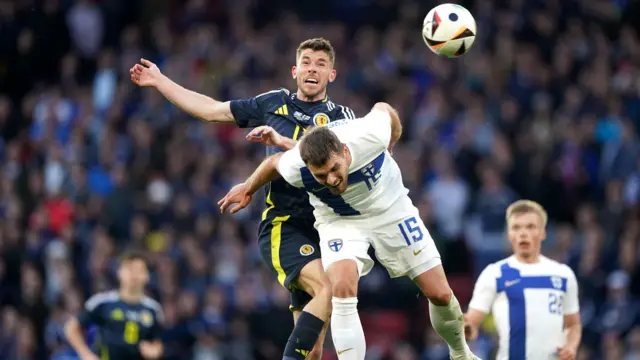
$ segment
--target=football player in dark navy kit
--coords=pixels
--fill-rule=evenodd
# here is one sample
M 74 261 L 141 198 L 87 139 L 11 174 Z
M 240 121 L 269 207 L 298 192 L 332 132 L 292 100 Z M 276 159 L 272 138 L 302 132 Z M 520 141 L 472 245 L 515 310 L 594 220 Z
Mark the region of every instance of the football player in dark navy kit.
M 170 101 L 193 116 L 209 122 L 234 123 L 243 128 L 267 125 L 296 142 L 308 126 L 322 126 L 332 121 L 355 118 L 355 114 L 347 107 L 335 104 L 327 97 L 327 85 L 335 80 L 336 72 L 333 67 L 336 53 L 328 40 L 320 38 L 303 41 L 296 51 L 296 65 L 292 67 L 292 76 L 297 82 L 297 92 L 291 93 L 285 89 L 272 90 L 249 99 L 222 102 L 186 89 L 164 76 L 155 64 L 143 59 L 130 70 L 131 79 L 136 85 L 154 87 Z M 320 261 L 319 238 L 314 226 L 313 210 L 304 191 L 290 186 L 282 179 L 273 179 L 266 189 L 266 208 L 263 213 L 258 238 L 262 256 L 282 285 L 291 291 L 295 327 L 285 349 L 283 359 L 320 359 L 330 308 L 331 295 L 329 286 Z M 275 146 L 267 146 L 267 155 L 286 150 Z
M 93 295 L 86 303 L 83 311 L 65 324 L 65 335 L 68 341 L 82 360 L 126 360 L 159 359 L 163 351 L 163 346 L 160 340 L 163 317 L 161 307 L 156 301 L 144 295 L 144 289 L 149 279 L 147 266 L 143 256 L 131 252 L 123 257 L 118 272 L 120 286 L 119 290 L 104 292 Z M 83 332 L 90 324 L 98 327 L 98 338 L 99 348 L 95 350 L 100 354 L 99 358 L 90 348 L 84 339 Z

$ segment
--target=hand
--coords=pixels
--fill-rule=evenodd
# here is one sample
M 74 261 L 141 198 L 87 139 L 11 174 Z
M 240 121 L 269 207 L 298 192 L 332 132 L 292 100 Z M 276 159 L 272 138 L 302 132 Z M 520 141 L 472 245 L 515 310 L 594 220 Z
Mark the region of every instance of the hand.
M 576 352 L 577 351 L 572 348 L 565 346 L 557 349 L 558 359 L 561 360 L 574 360 L 576 356 Z
M 141 355 L 146 359 L 157 359 L 161 357 L 162 351 L 162 346 L 160 343 L 147 341 L 141 341 L 139 344 L 139 350 Z
M 88 352 L 77 355 L 79 355 L 81 360 L 100 360 L 98 356 L 92 352 L 90 351 Z
M 238 204 L 230 210 L 231 214 L 234 214 L 249 205 L 252 199 L 252 195 L 247 192 L 247 188 L 245 183 L 234 186 L 218 203 L 218 207 L 219 206 L 222 214 L 231 204 Z
M 478 329 L 470 323 L 466 321 L 466 314 L 465 316 L 465 322 L 464 326 L 465 338 L 468 340 L 474 340 L 477 338 L 478 334 Z
M 140 59 L 141 64 L 135 64 L 130 70 L 130 77 L 133 83 L 139 86 L 144 87 L 155 87 L 162 75 L 157 65 L 150 61 L 145 59 Z
M 283 141 L 283 137 L 277 132 L 269 126 L 260 126 L 255 128 L 247 134 L 246 139 L 251 142 L 258 142 L 263 144 L 267 146 L 282 146 Z

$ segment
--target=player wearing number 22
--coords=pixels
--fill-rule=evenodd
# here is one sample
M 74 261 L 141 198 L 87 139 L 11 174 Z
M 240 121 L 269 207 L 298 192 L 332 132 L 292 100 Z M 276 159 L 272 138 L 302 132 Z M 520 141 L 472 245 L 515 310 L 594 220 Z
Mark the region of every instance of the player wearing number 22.
M 506 212 L 507 228 L 507 235 L 513 246 L 514 255 L 486 267 L 478 278 L 465 320 L 468 338 L 476 338 L 478 328 L 487 313 L 493 313 L 499 336 L 499 345 L 498 360 L 546 360 L 550 359 L 573 360 L 580 342 L 582 329 L 580 320 L 578 296 L 578 285 L 573 271 L 567 266 L 542 256 L 540 252 L 541 244 L 545 237 L 546 212 L 539 204 L 528 200 L 520 200 L 510 205 Z
M 333 341 L 340 360 L 364 360 L 366 344 L 357 309 L 357 288 L 359 277 L 367 274 L 373 268 L 373 261 L 368 255 L 369 246 L 373 246 L 377 257 L 392 277 L 408 276 L 415 282 L 430 301 L 430 317 L 435 330 L 448 343 L 452 359 L 476 359 L 469 349 L 464 338 L 464 324 L 462 311 L 447 282 L 438 251 L 416 208 L 407 195 L 409 191 L 404 187 L 400 170 L 389 151 L 401 135 L 401 124 L 396 112 L 389 104 L 379 103 L 363 118 L 347 121 L 339 121 L 309 130 L 291 150 L 267 158 L 244 184 L 245 193 L 229 193 L 222 201 L 222 211 L 231 204 L 238 203 L 233 212 L 246 205 L 246 200 L 270 179 L 280 174 L 291 186 L 306 189 L 314 209 L 315 225 L 320 236 L 321 259 L 332 286 L 333 306 L 331 325 Z M 281 137 L 272 129 L 263 127 L 253 130 L 248 137 L 281 144 Z
M 128 360 L 159 359 L 164 349 L 160 340 L 163 317 L 160 305 L 154 300 L 144 295 L 144 288 L 148 280 L 148 270 L 144 259 L 141 255 L 132 253 L 124 256 L 118 271 L 118 276 L 120 283 L 120 289 L 96 294 L 89 298 L 83 311 L 65 325 L 65 334 L 69 342 L 82 360 Z M 82 329 L 94 324 L 99 329 L 98 348 L 99 357 L 88 346 L 83 338 Z

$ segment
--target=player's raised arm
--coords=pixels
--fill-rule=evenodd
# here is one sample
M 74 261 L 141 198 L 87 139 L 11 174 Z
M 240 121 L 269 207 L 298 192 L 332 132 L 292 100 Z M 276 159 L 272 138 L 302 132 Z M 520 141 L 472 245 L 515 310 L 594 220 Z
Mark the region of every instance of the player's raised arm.
M 397 112 L 393 107 L 386 103 L 379 102 L 375 104 L 369 113 L 363 118 L 355 120 L 356 126 L 366 129 L 362 133 L 363 138 L 367 138 L 373 143 L 381 145 L 387 148 L 391 154 L 392 148 L 402 135 L 402 126 Z
M 134 65 L 130 70 L 130 75 L 132 82 L 141 87 L 154 87 L 171 102 L 186 112 L 193 116 L 205 121 L 227 123 L 233 123 L 235 120 L 231 110 L 230 102 L 223 102 L 217 101 L 212 98 L 187 89 L 178 84 L 160 72 L 159 68 L 149 60 L 141 59 L 141 64 Z
M 390 117 L 390 126 L 391 130 L 389 142 L 389 148 L 391 148 L 400 138 L 402 134 L 402 125 L 398 114 L 396 110 L 390 105 L 386 103 L 380 102 L 374 105 L 373 109 L 377 109 L 388 113 Z

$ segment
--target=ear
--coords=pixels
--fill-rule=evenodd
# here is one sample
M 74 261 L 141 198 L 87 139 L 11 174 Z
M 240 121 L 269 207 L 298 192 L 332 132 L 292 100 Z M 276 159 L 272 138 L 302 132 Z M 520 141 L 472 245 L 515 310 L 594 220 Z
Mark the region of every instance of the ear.
M 543 229 L 542 232 L 542 241 L 545 241 L 547 239 L 547 235 L 546 230 Z
M 329 83 L 331 83 L 335 81 L 337 74 L 336 70 L 334 69 L 332 69 L 330 73 L 329 79 Z
M 294 79 L 296 79 L 296 71 L 297 67 L 295 66 L 296 65 L 292 66 L 291 72 L 293 80 Z

